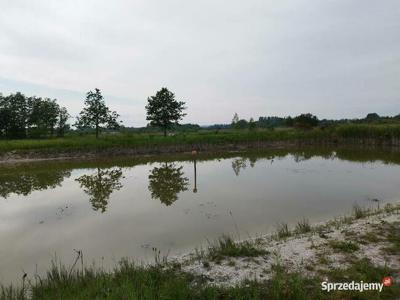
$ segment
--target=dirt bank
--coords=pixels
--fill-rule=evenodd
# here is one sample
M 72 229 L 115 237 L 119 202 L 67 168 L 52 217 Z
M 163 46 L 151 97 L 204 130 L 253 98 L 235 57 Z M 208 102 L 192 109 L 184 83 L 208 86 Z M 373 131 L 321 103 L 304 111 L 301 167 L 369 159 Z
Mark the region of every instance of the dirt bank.
M 212 143 L 190 144 L 162 145 L 141 146 L 133 147 L 113 147 L 102 149 L 67 149 L 63 150 L 55 149 L 25 150 L 17 150 L 4 153 L 0 153 L 0 163 L 26 162 L 44 160 L 93 159 L 119 157 L 123 157 L 150 156 L 164 154 L 169 154 L 190 153 L 194 151 L 205 153 L 215 153 L 241 151 L 271 149 L 294 149 L 307 146 L 354 146 L 383 147 L 400 148 L 400 143 L 397 141 L 370 139 L 355 139 L 342 139 L 292 140 L 270 141 L 256 141 L 229 143 Z

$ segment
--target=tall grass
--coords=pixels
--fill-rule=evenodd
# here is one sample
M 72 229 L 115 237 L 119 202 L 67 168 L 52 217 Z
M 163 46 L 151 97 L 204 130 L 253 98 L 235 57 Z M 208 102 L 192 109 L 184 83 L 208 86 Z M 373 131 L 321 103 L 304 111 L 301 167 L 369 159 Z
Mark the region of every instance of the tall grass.
M 216 244 L 210 246 L 208 250 L 208 256 L 211 260 L 215 261 L 219 261 L 226 257 L 255 257 L 268 254 L 266 250 L 259 248 L 254 242 L 250 241 L 245 241 L 237 243 L 230 237 L 225 235 L 218 239 Z
M 179 133 L 175 135 L 164 137 L 159 134 L 125 133 L 109 134 L 104 134 L 97 140 L 94 135 L 72 136 L 68 136 L 64 138 L 13 140 L 0 140 L 0 152 L 6 152 L 16 150 L 59 151 L 83 150 L 104 149 L 116 147 L 151 147 L 169 145 L 188 145 L 241 143 L 263 141 L 305 140 L 325 140 L 333 138 L 357 138 L 361 139 L 370 138 L 389 141 L 400 138 L 400 125 L 389 124 L 381 125 L 351 124 L 328 127 L 325 129 L 315 128 L 311 130 L 283 129 L 277 130 L 268 130 L 260 129 L 255 131 L 241 130 L 223 130 L 219 131 L 201 130 L 197 132 Z
M 121 261 L 114 271 L 109 273 L 93 268 L 86 269 L 82 272 L 77 270 L 70 274 L 67 267 L 55 264 L 45 277 L 34 283 L 27 288 L 5 287 L 0 288 L 0 300 L 21 299 L 45 300 L 62 299 L 70 300 L 103 299 L 171 299 L 177 300 L 196 299 L 269 299 L 273 300 L 282 299 L 334 299 L 396 299 L 400 292 L 400 286 L 396 284 L 390 287 L 385 287 L 381 293 L 374 291 L 367 291 L 362 294 L 357 291 L 333 291 L 326 293 L 321 290 L 321 282 L 327 279 L 333 282 L 340 282 L 349 280 L 369 282 L 380 282 L 383 277 L 396 271 L 385 267 L 374 267 L 368 259 L 354 260 L 349 268 L 323 269 L 321 274 L 308 277 L 303 273 L 290 272 L 284 267 L 278 264 L 271 269 L 271 278 L 265 281 L 247 280 L 234 286 L 226 287 L 221 287 L 208 283 L 205 276 L 199 276 L 183 272 L 179 265 L 158 265 L 148 266 L 138 265 L 126 260 Z

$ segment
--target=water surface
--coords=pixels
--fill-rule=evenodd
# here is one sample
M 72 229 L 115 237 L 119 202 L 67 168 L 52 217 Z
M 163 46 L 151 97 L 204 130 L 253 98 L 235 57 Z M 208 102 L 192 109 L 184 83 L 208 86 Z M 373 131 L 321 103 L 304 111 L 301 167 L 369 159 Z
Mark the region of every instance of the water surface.
M 243 238 L 271 232 L 280 221 L 293 224 L 304 217 L 312 222 L 323 221 L 335 216 L 350 212 L 354 202 L 364 206 L 374 206 L 399 200 L 400 157 L 398 152 L 387 150 L 376 151 L 364 149 L 315 149 L 291 152 L 282 150 L 248 154 L 231 154 L 218 157 L 202 156 L 204 155 L 161 158 L 154 161 L 147 159 L 129 159 L 92 162 L 54 162 L 0 166 L 0 282 L 6 283 L 20 279 L 24 271 L 31 277 L 37 271 L 40 275 L 48 268 L 50 261 L 55 255 L 66 264 L 72 263 L 75 256 L 74 250 L 82 250 L 87 264 L 95 260 L 96 266 L 111 267 L 122 257 L 132 257 L 142 261 L 154 258 L 152 248 L 158 248 L 163 254 L 175 255 L 205 244 L 206 240 L 212 240 L 227 233 Z

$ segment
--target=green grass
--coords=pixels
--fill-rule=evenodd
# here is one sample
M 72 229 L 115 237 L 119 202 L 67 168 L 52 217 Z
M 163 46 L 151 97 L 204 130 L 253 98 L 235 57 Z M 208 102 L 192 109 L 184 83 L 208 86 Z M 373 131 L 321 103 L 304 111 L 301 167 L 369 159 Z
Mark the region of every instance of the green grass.
M 291 236 L 292 234 L 287 223 L 282 222 L 277 224 L 277 235 L 278 239 L 281 239 L 286 238 Z
M 348 241 L 331 240 L 330 242 L 329 240 L 329 245 L 333 250 L 346 253 L 351 253 L 359 250 L 359 246 L 355 243 Z
M 308 219 L 303 218 L 303 219 L 296 224 L 295 232 L 298 233 L 306 233 L 311 232 L 312 228 L 310 224 Z
M 247 143 L 261 141 L 283 141 L 288 140 L 311 141 L 321 141 L 347 139 L 376 139 L 378 142 L 389 141 L 400 138 L 400 125 L 385 125 L 348 124 L 329 127 L 325 129 L 316 128 L 311 130 L 302 130 L 285 128 L 277 130 L 271 130 L 259 129 L 254 131 L 244 130 L 223 130 L 219 131 L 205 130 L 201 130 L 197 132 L 180 133 L 170 136 L 164 137 L 160 134 L 129 133 L 103 134 L 98 140 L 92 135 L 79 135 L 68 136 L 64 138 L 12 140 L 0 140 L 0 152 L 19 151 L 27 151 L 31 150 L 49 152 L 54 152 L 86 150 L 97 150 L 113 148 L 156 147 L 170 145 L 191 145 L 214 144 L 224 144 Z
M 368 209 L 362 207 L 357 204 L 354 204 L 353 207 L 353 215 L 355 219 L 359 219 L 363 218 L 367 216 L 369 211 L 368 210 Z
M 207 256 L 210 260 L 218 262 L 227 257 L 255 257 L 269 254 L 265 250 L 258 248 L 255 242 L 247 241 L 236 243 L 231 237 L 224 235 L 219 239 L 215 245 L 211 245 L 208 250 Z
M 393 255 L 399 254 L 400 252 L 400 223 L 397 222 L 392 224 L 386 225 L 383 226 L 383 230 L 385 231 L 386 239 L 389 243 L 389 245 L 383 249 L 386 253 Z
M 232 287 L 219 287 L 207 283 L 206 278 L 183 272 L 179 265 L 162 265 L 158 264 L 150 266 L 137 265 L 124 259 L 113 272 L 108 273 L 94 268 L 69 272 L 67 268 L 55 263 L 46 277 L 35 282 L 26 282 L 26 289 L 9 287 L 0 289 L 0 299 L 29 299 L 25 296 L 30 295 L 33 300 L 38 299 L 86 299 L 169 299 L 174 300 L 189 299 L 304 299 L 394 299 L 400 292 L 400 286 L 395 284 L 391 287 L 385 287 L 380 295 L 377 291 L 369 291 L 361 293 L 357 291 L 339 291 L 327 293 L 321 290 L 321 282 L 327 278 L 332 282 L 360 281 L 369 282 L 380 282 L 384 276 L 393 276 L 397 272 L 388 268 L 374 266 L 366 259 L 356 260 L 348 269 L 333 269 L 321 271 L 319 275 L 308 277 L 301 273 L 291 272 L 279 265 L 273 266 L 271 279 L 264 281 L 249 280 Z

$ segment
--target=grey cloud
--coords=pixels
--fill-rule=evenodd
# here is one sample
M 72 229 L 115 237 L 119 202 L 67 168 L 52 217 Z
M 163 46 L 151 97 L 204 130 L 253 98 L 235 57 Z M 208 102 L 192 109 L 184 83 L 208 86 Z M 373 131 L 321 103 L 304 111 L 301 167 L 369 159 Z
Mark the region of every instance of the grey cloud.
M 109 1 L 52 1 L 48 0 L 28 1 L 0 1 L 0 52 L 1 76 L 20 83 L 14 87 L 29 93 L 29 82 L 55 90 L 74 90 L 80 93 L 95 87 L 102 88 L 112 104 L 131 111 L 125 118 L 127 124 L 145 124 L 144 106 L 147 98 L 162 86 L 167 86 L 188 102 L 189 111 L 185 121 L 203 124 L 229 122 L 235 111 L 246 118 L 272 114 L 283 115 L 312 112 L 322 117 L 357 117 L 373 111 L 383 114 L 400 113 L 400 87 L 398 83 L 400 72 L 400 17 L 400 3 L 396 0 L 379 1 L 367 0 L 338 0 L 226 1 L 215 0 L 195 1 L 172 0 L 164 1 L 125 0 Z M 65 98 L 76 109 L 76 102 Z M 58 98 L 62 101 L 64 94 L 60 93 Z

